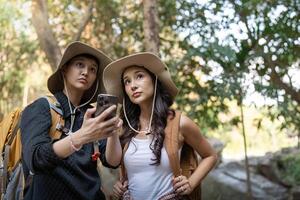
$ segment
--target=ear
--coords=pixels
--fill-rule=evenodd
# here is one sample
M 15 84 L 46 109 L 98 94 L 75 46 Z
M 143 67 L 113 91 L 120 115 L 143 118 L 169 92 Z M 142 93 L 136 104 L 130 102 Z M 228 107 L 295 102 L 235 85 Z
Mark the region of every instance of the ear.
M 68 69 L 68 65 L 65 64 L 63 67 L 62 65 L 61 72 L 64 78 L 65 76 L 65 75 Z

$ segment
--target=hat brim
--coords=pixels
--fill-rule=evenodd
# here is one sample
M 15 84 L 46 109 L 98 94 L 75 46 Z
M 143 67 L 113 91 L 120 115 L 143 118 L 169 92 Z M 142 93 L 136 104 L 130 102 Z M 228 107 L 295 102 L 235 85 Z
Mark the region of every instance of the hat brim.
M 82 102 L 87 101 L 91 99 L 91 103 L 95 102 L 98 96 L 93 94 L 105 93 L 105 88 L 102 81 L 102 76 L 104 68 L 112 61 L 110 58 L 101 51 L 81 42 L 76 41 L 76 42 L 71 43 L 66 49 L 57 67 L 57 69 L 48 79 L 48 88 L 51 93 L 54 94 L 64 89 L 64 84 L 61 70 L 66 63 L 71 59 L 76 56 L 82 54 L 88 54 L 93 56 L 98 59 L 99 63 L 98 76 L 97 74 L 98 87 L 97 91 L 96 92 L 95 91 L 97 83 L 96 81 L 91 88 L 85 92 L 82 98 Z
M 122 74 L 127 67 L 134 66 L 141 66 L 147 69 L 151 72 L 156 75 L 164 87 L 171 94 L 173 101 L 178 93 L 178 89 L 172 80 L 169 72 L 167 67 L 161 60 L 161 59 L 154 54 L 149 52 L 143 52 L 124 57 L 113 62 L 106 66 L 103 73 L 103 80 L 104 86 L 107 92 L 108 93 L 113 95 L 118 96 L 120 104 L 124 96 L 122 87 Z

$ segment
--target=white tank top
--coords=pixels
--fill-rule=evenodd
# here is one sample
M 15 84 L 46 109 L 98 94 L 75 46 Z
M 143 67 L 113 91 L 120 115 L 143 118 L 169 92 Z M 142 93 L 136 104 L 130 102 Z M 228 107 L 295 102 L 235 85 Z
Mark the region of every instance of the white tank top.
M 161 155 L 161 160 L 160 165 L 149 165 L 155 161 L 150 160 L 155 157 L 150 148 L 151 139 L 141 139 L 133 138 L 124 156 L 124 162 L 127 173 L 128 179 L 128 186 L 130 193 L 134 200 L 156 200 L 163 195 L 172 191 L 173 190 L 172 179 L 173 174 L 171 170 L 167 153 L 164 147 L 162 148 Z

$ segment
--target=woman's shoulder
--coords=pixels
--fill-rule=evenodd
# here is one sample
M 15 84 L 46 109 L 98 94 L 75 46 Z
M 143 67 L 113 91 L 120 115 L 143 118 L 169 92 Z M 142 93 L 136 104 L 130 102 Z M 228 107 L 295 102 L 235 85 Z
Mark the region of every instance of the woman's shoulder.
M 29 111 L 35 110 L 37 111 L 42 110 L 49 109 L 49 104 L 46 98 L 42 97 L 39 98 L 35 100 L 25 107 L 24 111 L 26 111 L 31 110 Z
M 190 123 L 194 123 L 193 122 L 187 115 L 186 117 L 186 114 L 179 110 L 171 110 L 169 113 L 169 118 L 172 120 L 176 118 L 178 118 L 180 128 L 182 128 L 189 125 Z
M 174 120 L 178 122 L 180 128 L 184 128 L 185 126 L 189 126 L 187 125 L 193 121 L 182 112 L 183 111 L 177 110 L 170 110 L 168 114 L 168 122 L 170 122 Z M 174 124 L 175 123 L 171 124 L 174 125 Z
M 41 124 L 38 124 L 42 121 L 45 122 L 49 121 L 51 119 L 49 109 L 50 109 L 48 103 L 46 99 L 38 98 L 27 106 L 26 107 L 22 112 L 21 121 L 21 128 L 24 127 L 28 126 L 30 124 L 34 124 L 34 126 L 39 125 Z M 49 120 L 44 120 L 47 119 Z
M 33 101 L 33 102 L 26 106 L 22 112 L 22 119 L 31 119 L 35 116 L 36 117 L 45 117 L 49 118 L 50 116 L 50 111 L 49 113 L 50 108 L 49 104 L 47 100 L 48 99 L 43 98 L 39 98 Z
M 183 136 L 185 135 L 196 131 L 200 129 L 199 128 L 197 124 L 189 117 L 186 114 L 179 111 L 176 113 L 180 113 L 179 127 L 180 131 Z

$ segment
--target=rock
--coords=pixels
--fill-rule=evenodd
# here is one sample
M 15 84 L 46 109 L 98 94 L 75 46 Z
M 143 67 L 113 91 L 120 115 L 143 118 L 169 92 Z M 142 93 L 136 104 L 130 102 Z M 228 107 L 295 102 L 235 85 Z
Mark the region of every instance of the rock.
M 289 181 L 285 179 L 286 175 L 285 176 L 284 171 L 288 164 L 283 160 L 285 160 L 289 157 L 294 157 L 296 161 L 300 154 L 300 149 L 294 147 L 292 148 L 285 148 L 277 152 L 273 153 L 266 153 L 264 156 L 260 157 L 250 157 L 249 160 L 250 169 L 254 172 L 262 175 L 271 181 L 282 185 L 286 187 L 290 187 L 295 186 L 295 183 Z
M 221 154 L 225 146 L 224 143 L 219 140 L 215 138 L 207 138 L 208 141 L 212 146 L 218 154 Z
M 246 175 L 245 168 L 240 164 L 236 162 L 221 165 L 217 168 L 209 173 L 202 183 L 202 200 L 212 200 L 216 199 L 221 200 L 242 200 L 247 198 L 247 190 Z M 287 189 L 280 185 L 272 182 L 260 175 L 252 173 L 250 174 L 251 180 L 251 186 L 253 198 L 255 200 L 288 200 L 288 194 Z
M 217 162 L 216 166 L 220 164 L 222 161 L 222 152 L 225 146 L 224 143 L 219 140 L 215 138 L 207 138 L 208 142 L 209 142 L 216 152 L 218 156 L 218 164 Z
M 300 186 L 296 187 L 293 187 L 291 190 L 291 200 L 300 200 Z

